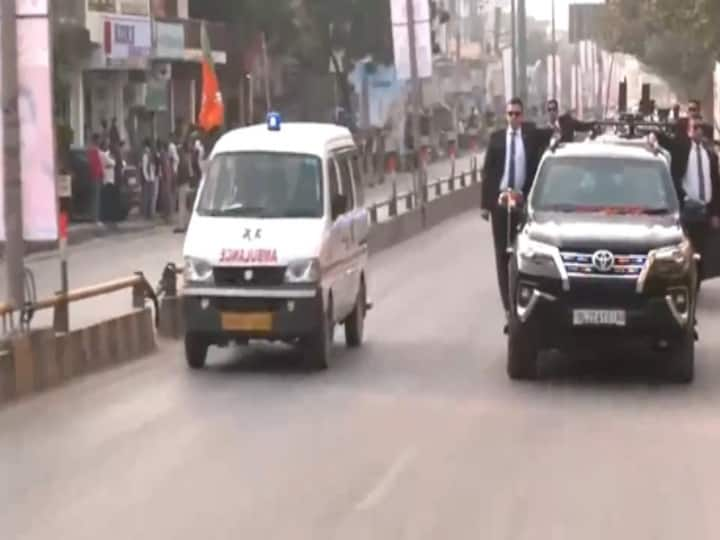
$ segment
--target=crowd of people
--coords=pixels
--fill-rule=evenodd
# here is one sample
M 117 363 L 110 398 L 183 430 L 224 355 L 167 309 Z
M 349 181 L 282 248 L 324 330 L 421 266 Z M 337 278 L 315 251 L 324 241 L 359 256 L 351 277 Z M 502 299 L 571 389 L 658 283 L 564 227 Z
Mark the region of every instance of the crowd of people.
M 204 139 L 198 130 L 191 126 L 182 133 L 171 135 L 167 140 L 146 138 L 136 159 L 131 158 L 124 141 L 120 137 L 116 119 L 108 126 L 106 121 L 101 122 L 101 131 L 92 135 L 87 152 L 92 190 L 91 205 L 91 217 L 98 226 L 114 226 L 128 214 L 125 205 L 132 204 L 122 193 L 122 188 L 128 186 L 127 173 L 132 162 L 140 188 L 139 211 L 142 218 L 154 222 L 159 215 L 167 224 L 174 224 L 176 233 L 183 232 L 187 226 L 191 204 L 190 195 L 197 187 L 202 177 L 202 167 L 207 154 Z

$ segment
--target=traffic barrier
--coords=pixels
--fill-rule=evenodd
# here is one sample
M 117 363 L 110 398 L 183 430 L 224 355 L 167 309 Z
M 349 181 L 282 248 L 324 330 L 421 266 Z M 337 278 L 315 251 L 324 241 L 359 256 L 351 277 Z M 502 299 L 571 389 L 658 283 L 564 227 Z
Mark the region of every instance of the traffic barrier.
M 6 330 L 6 336 L 0 340 L 0 403 L 26 396 L 33 393 L 50 389 L 74 378 L 109 367 L 135 360 L 156 351 L 155 328 L 157 321 L 157 300 L 153 291 L 141 273 L 131 277 L 73 291 L 28 304 L 19 309 L 6 305 L 0 306 L 0 311 Z M 67 325 L 66 319 L 57 316 L 58 311 L 66 311 L 68 304 L 131 288 L 132 294 L 132 312 L 84 328 L 70 331 L 66 328 L 58 329 L 57 325 Z M 17 329 L 11 328 L 15 317 L 19 314 L 21 320 L 28 323 L 33 313 L 45 309 L 55 310 L 54 328 L 30 329 L 26 323 Z M 155 304 L 155 317 L 152 308 L 144 306 L 149 297 Z

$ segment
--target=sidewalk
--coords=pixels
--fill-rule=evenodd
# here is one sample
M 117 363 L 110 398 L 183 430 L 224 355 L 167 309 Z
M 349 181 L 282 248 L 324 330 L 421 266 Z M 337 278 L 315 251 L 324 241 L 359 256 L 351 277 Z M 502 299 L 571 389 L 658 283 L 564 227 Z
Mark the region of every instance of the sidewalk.
M 76 245 L 85 243 L 92 240 L 139 233 L 160 227 L 159 223 L 152 223 L 135 217 L 131 217 L 128 221 L 120 223 L 114 226 L 107 226 L 99 227 L 93 223 L 82 223 L 70 224 L 68 232 L 68 245 Z M 54 251 L 58 249 L 58 242 L 26 242 L 25 250 L 26 255 Z M 5 247 L 4 243 L 0 243 L 0 259 L 4 258 Z

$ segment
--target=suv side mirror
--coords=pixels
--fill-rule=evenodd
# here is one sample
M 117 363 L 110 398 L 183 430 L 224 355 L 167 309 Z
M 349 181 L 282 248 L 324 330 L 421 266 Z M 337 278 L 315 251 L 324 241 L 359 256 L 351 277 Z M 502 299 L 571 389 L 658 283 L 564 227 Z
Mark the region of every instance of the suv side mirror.
M 331 212 L 333 221 L 335 220 L 345 212 L 347 207 L 347 197 L 342 194 L 334 194 L 331 200 Z

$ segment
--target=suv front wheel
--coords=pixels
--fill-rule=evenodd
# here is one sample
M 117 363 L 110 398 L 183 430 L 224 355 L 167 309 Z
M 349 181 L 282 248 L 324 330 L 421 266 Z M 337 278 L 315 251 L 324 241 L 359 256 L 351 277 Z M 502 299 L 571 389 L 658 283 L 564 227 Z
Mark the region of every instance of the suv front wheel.
M 695 355 L 695 338 L 694 333 L 692 330 L 685 333 L 683 337 L 675 343 L 673 343 L 667 355 L 666 374 L 668 379 L 673 382 L 684 384 L 690 384 L 694 379 Z
M 509 377 L 514 380 L 535 380 L 538 375 L 538 361 L 539 351 L 535 337 L 531 329 L 525 326 L 515 317 L 511 315 L 510 320 L 508 336 L 507 367 L 507 372 Z

